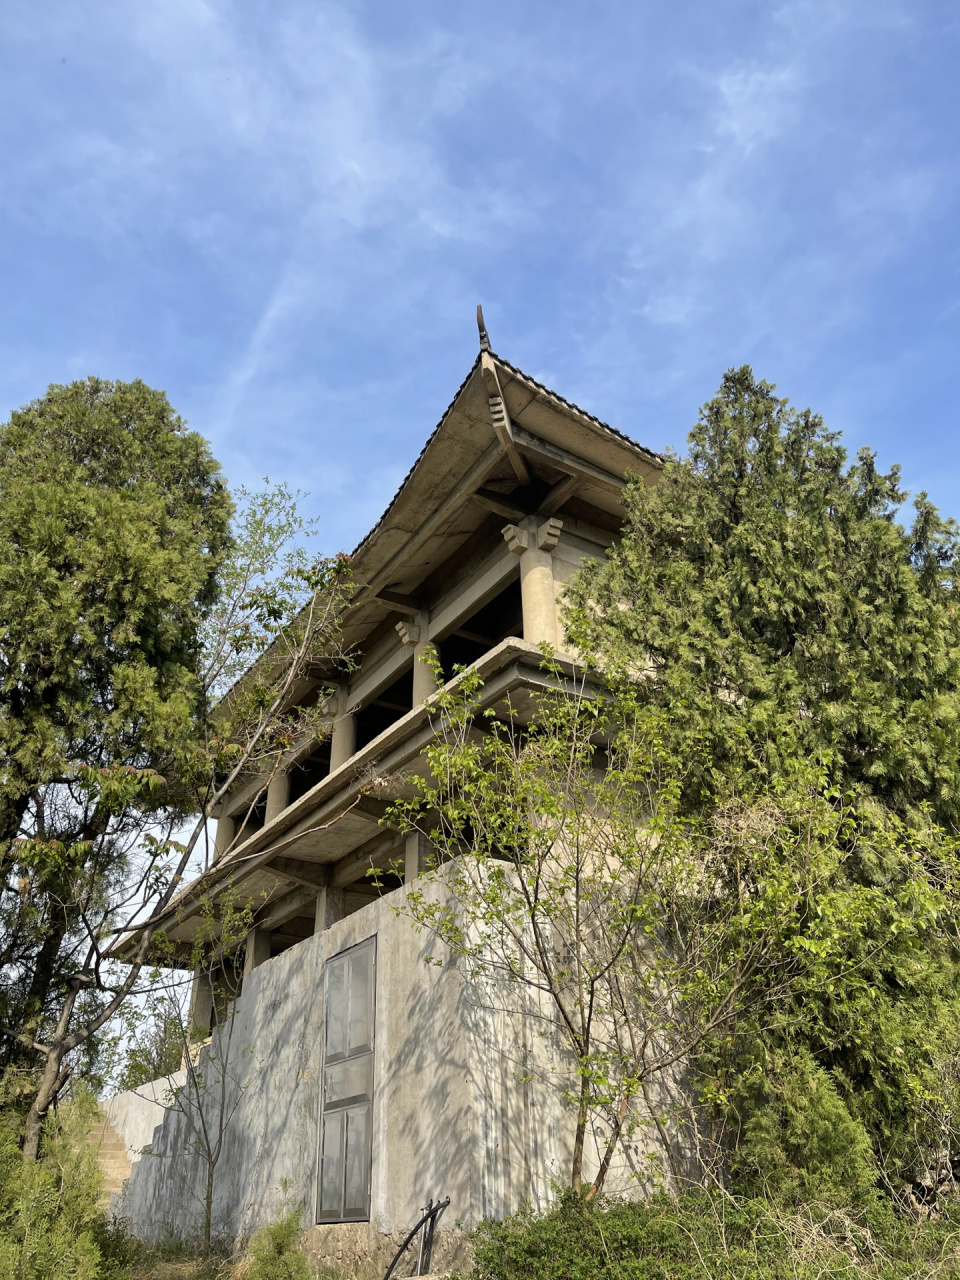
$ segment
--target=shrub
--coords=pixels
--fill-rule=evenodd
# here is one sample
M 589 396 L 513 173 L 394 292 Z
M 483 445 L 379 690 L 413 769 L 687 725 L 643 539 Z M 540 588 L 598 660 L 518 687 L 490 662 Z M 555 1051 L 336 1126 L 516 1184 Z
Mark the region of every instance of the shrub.
M 825 1205 L 807 1205 L 799 1210 L 780 1207 L 774 1201 L 731 1197 L 725 1193 L 690 1192 L 675 1199 L 662 1195 L 641 1204 L 610 1201 L 595 1208 L 570 1195 L 546 1214 L 523 1211 L 502 1222 L 485 1221 L 473 1234 L 475 1264 L 471 1280 L 862 1280 L 920 1280 L 921 1276 L 953 1280 L 960 1272 L 957 1250 L 960 1210 L 920 1225 L 897 1219 L 888 1207 L 878 1204 L 852 1215 Z
M 125 1280 L 137 1249 L 119 1226 L 110 1222 L 100 1206 L 102 1182 L 95 1149 L 86 1140 L 96 1118 L 96 1103 L 90 1094 L 78 1090 L 74 1098 L 46 1120 L 40 1160 L 25 1165 L 20 1152 L 24 1112 L 7 1098 L 0 1114 L 0 1280 Z
M 252 1238 L 249 1250 L 252 1263 L 245 1280 L 313 1280 L 313 1273 L 307 1260 L 299 1248 L 299 1238 L 302 1222 L 303 1213 L 301 1208 L 294 1208 L 283 1213 L 276 1221 L 261 1228 Z

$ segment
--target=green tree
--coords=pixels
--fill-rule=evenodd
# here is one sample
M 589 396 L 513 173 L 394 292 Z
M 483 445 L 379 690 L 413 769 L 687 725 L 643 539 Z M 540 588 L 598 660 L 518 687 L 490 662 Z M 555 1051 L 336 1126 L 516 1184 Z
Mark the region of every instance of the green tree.
M 184 1018 L 182 1007 L 186 995 L 182 984 L 174 993 L 162 986 L 163 976 L 158 973 L 147 978 L 153 989 L 140 1002 L 129 1002 L 118 1018 L 122 1018 L 117 1050 L 118 1068 L 114 1078 L 117 1092 L 128 1091 L 170 1075 L 180 1069 L 184 1055 L 182 1029 Z
M 0 1024 L 5 1030 L 0 1057 L 5 1063 L 35 1059 L 30 1042 L 77 963 L 71 946 L 92 861 L 96 864 L 96 894 L 110 894 L 113 877 L 132 841 L 183 801 L 170 784 L 196 731 L 201 704 L 197 676 L 200 620 L 215 598 L 218 567 L 228 547 L 231 501 L 205 440 L 187 429 L 163 395 L 138 381 L 128 384 L 93 380 L 51 387 L 45 397 L 13 413 L 0 430 L 0 859 Z M 114 792 L 121 781 L 135 790 L 134 802 L 118 813 Z
M 5 518 L 0 543 L 0 731 L 4 745 L 0 798 L 5 807 L 0 910 L 0 1012 L 8 1059 L 29 1070 L 40 1059 L 36 1090 L 25 1123 L 24 1157 L 36 1159 L 45 1116 L 67 1083 L 79 1055 L 95 1053 L 98 1034 L 138 985 L 157 930 L 194 856 L 207 868 L 207 818 L 239 779 L 266 787 L 285 750 L 312 726 L 320 711 L 298 711 L 291 693 L 315 673 L 317 660 L 336 661 L 340 618 L 350 578 L 345 558 L 314 562 L 295 542 L 304 531 L 293 494 L 281 487 L 244 498 L 232 530 L 232 503 L 203 439 L 186 431 L 161 394 L 142 386 L 91 381 L 57 389 L 17 414 L 0 431 L 0 504 Z M 136 924 L 123 969 L 111 958 L 111 943 Z M 189 815 L 194 822 L 186 841 L 172 839 Z M 232 683 L 241 665 L 254 666 L 240 683 Z
M 897 467 L 881 475 L 870 450 L 861 450 L 852 466 L 838 439 L 811 410 L 796 411 L 746 367 L 728 372 L 691 433 L 687 458 L 669 461 L 656 487 L 633 483 L 625 491 L 627 514 L 623 540 L 603 562 L 586 566 L 568 591 L 570 635 L 600 666 L 642 674 L 641 688 L 650 702 L 669 709 L 677 733 L 706 746 L 688 783 L 692 799 L 745 768 L 774 773 L 782 760 L 800 753 L 832 760 L 842 783 L 890 805 L 903 816 L 928 804 L 938 822 L 955 831 L 960 825 L 960 651 L 956 592 L 957 526 L 942 518 L 923 493 L 916 497 L 911 527 L 898 525 L 895 512 L 905 499 Z
M 740 1177 L 809 1191 L 811 1171 L 831 1164 L 829 1136 L 847 1128 L 847 1155 L 870 1141 L 876 1173 L 906 1178 L 937 1162 L 955 1142 L 951 1108 L 956 1093 L 959 1001 L 953 834 L 960 823 L 960 654 L 956 592 L 957 529 L 920 494 L 908 528 L 895 518 L 904 498 L 897 469 L 881 475 L 867 449 L 850 465 L 837 437 L 809 410 L 797 411 L 746 368 L 728 372 L 691 434 L 688 457 L 669 461 L 657 487 L 628 486 L 625 537 L 603 563 L 586 566 L 567 591 L 569 632 L 581 651 L 610 678 L 629 680 L 640 702 L 664 714 L 665 738 L 681 768 L 684 810 L 705 819 L 740 795 L 779 791 L 799 769 L 820 768 L 853 819 L 833 875 L 809 894 L 809 919 L 831 909 L 831 894 L 866 895 L 875 905 L 866 917 L 845 911 L 844 980 L 814 984 L 782 1003 L 774 1017 L 745 1015 L 700 1058 L 706 1090 L 724 1119 Z M 919 891 L 928 904 L 907 919 L 895 906 Z M 834 1185 L 854 1185 L 834 1161 Z
M 23 1164 L 20 1151 L 24 1110 L 9 1093 L 10 1077 L 3 1080 L 3 1108 L 0 1114 L 0 1280 L 128 1280 L 135 1250 L 117 1226 L 108 1222 L 101 1202 L 103 1179 L 98 1164 L 97 1127 L 102 1121 L 91 1093 L 78 1087 L 74 1096 L 47 1119 L 43 1157 L 35 1163 Z
M 691 809 L 682 796 L 689 761 L 672 753 L 670 717 L 647 702 L 635 680 L 579 684 L 547 664 L 544 693 L 490 707 L 475 671 L 435 696 L 437 740 L 426 750 L 427 771 L 408 780 L 414 795 L 396 803 L 386 821 L 426 837 L 434 848 L 433 866 L 408 887 L 398 909 L 439 939 L 480 1002 L 532 1020 L 560 1053 L 533 1051 L 524 1071 L 553 1077 L 574 1114 L 570 1188 L 581 1192 L 586 1151 L 597 1145 L 600 1157 L 586 1199 L 599 1195 L 621 1142 L 643 1125 L 654 1128 L 667 1161 L 664 1180 L 679 1188 L 691 1170 L 676 1146 L 695 1149 L 702 1179 L 715 1178 L 732 1132 L 741 1179 L 774 1179 L 781 1193 L 862 1197 L 878 1176 L 875 1156 L 903 1175 L 951 1140 L 958 1096 L 955 1075 L 942 1069 L 945 1048 L 957 1042 L 951 939 L 960 898 L 960 844 L 936 829 L 910 830 L 894 815 L 864 811 L 832 785 L 825 770 L 796 757 L 778 778 L 746 778 L 722 801 Z M 828 1046 L 862 1074 L 837 1088 L 807 1047 L 815 1040 L 824 1055 Z M 882 880 L 850 875 L 855 860 L 885 866 Z M 690 1084 L 722 1124 L 705 1127 Z M 764 1119 L 736 1133 L 737 1107 Z

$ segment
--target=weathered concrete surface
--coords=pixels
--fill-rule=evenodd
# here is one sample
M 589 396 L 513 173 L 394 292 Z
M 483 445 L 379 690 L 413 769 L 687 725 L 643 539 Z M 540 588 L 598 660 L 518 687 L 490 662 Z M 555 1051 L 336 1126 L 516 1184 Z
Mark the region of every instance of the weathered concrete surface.
M 171 1091 L 184 1083 L 185 1072 L 180 1072 L 148 1083 L 134 1090 L 117 1095 L 100 1105 L 113 1127 L 123 1140 L 127 1156 L 132 1161 L 139 1159 L 143 1149 L 152 1143 L 155 1129 L 163 1123 Z
M 215 1184 L 214 1225 L 219 1236 L 242 1240 L 277 1213 L 284 1199 L 304 1204 L 306 1225 L 313 1223 L 317 1181 L 319 1093 L 323 1037 L 322 972 L 325 959 L 376 934 L 377 972 L 373 1159 L 371 1223 L 316 1227 L 310 1234 L 311 1250 L 332 1260 L 389 1257 L 429 1197 L 451 1197 L 444 1226 L 470 1228 L 485 1216 L 502 1217 L 524 1203 L 540 1209 L 552 1199 L 552 1186 L 565 1178 L 570 1158 L 573 1116 L 561 1101 L 563 1062 L 537 1019 L 500 1006 L 493 993 L 470 990 L 451 962 L 426 963 L 438 946 L 401 915 L 406 890 L 395 891 L 250 972 L 236 1007 L 226 1093 L 226 1132 Z M 120 1210 L 143 1238 L 188 1234 L 200 1220 L 203 1167 L 184 1115 L 161 1106 L 170 1082 L 160 1081 L 147 1097 L 122 1095 L 106 1104 L 112 1122 L 131 1152 L 148 1145 L 151 1151 L 134 1164 Z M 650 1148 L 645 1130 L 610 1174 L 608 1190 L 633 1195 Z M 445 1232 L 437 1264 L 454 1263 L 460 1238 Z M 603 1137 L 594 1134 L 589 1159 L 595 1159 Z M 219 1087 L 216 1068 L 207 1068 L 212 1091 Z M 440 895 L 443 886 L 430 884 L 425 892 Z

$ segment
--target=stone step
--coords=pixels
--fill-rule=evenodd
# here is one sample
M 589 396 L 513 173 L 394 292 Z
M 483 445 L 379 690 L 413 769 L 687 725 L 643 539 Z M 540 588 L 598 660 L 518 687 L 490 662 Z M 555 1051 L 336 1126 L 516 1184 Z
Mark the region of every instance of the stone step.
M 87 1143 L 96 1150 L 98 1165 L 103 1176 L 103 1188 L 101 1196 L 101 1207 L 108 1207 L 111 1195 L 120 1191 L 131 1172 L 131 1163 L 127 1155 L 123 1141 L 112 1125 L 105 1111 L 101 1105 L 100 1110 L 100 1119 L 91 1130 L 87 1138 Z

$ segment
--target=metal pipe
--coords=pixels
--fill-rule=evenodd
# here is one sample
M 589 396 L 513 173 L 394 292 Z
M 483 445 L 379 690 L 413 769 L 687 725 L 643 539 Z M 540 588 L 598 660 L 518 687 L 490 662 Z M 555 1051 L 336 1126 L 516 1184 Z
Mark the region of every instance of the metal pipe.
M 429 1240 L 425 1246 L 421 1240 L 421 1251 L 418 1257 L 418 1275 L 426 1274 L 419 1268 L 425 1263 L 428 1269 L 431 1261 L 433 1238 L 433 1228 L 436 1222 L 450 1203 L 449 1195 L 442 1201 L 438 1201 L 435 1205 L 431 1200 L 426 1211 L 404 1240 L 387 1269 L 384 1276 L 384 1280 L 390 1280 L 393 1273 L 403 1254 L 416 1234 L 429 1222 L 431 1226 Z

